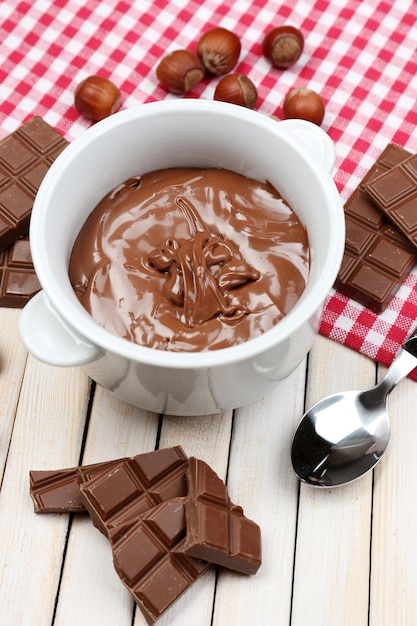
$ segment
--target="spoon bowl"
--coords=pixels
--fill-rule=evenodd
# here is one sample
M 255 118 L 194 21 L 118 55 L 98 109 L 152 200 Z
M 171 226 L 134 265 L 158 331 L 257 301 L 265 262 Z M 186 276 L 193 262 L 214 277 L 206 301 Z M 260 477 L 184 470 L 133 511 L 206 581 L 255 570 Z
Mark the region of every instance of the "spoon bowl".
M 417 364 L 417 328 L 405 342 L 396 358 L 379 384 L 366 391 L 346 391 L 329 396 L 319 401 L 306 412 L 296 430 L 292 444 L 291 457 L 293 468 L 298 477 L 304 482 L 316 487 L 336 487 L 356 480 L 373 468 L 379 461 L 387 448 L 390 435 L 390 423 L 387 408 L 387 397 L 397 384 L 411 372 Z

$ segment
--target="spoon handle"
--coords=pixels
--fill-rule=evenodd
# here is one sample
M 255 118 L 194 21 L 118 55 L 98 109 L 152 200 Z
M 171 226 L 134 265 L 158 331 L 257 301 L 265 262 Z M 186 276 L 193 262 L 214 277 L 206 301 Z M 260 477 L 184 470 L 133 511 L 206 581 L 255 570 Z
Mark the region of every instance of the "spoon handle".
M 383 393 L 385 397 L 393 390 L 395 386 L 409 374 L 417 365 L 417 326 L 412 333 L 408 337 L 403 344 L 402 347 L 383 378 L 377 386 L 378 390 Z
M 403 345 L 403 348 L 408 352 L 414 356 L 417 357 L 417 326 L 414 330 L 405 341 Z

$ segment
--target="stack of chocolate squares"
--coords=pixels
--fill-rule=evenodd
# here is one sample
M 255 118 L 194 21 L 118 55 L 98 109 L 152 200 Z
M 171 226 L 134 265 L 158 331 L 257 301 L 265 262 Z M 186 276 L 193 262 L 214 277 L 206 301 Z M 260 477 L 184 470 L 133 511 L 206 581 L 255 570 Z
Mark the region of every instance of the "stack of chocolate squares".
M 22 308 L 26 303 L 41 287 L 35 273 L 31 259 L 28 232 L 30 217 L 35 197 L 42 181 L 51 164 L 69 143 L 40 117 L 33 117 L 18 129 L 0 141 L 0 307 Z
M 344 206 L 346 226 L 346 244 L 342 264 L 334 286 L 340 292 L 379 314 L 385 310 L 417 261 L 417 155 L 413 155 L 395 144 L 391 143 L 385 149 Z
M 188 458 L 180 445 L 114 461 L 54 471 L 30 471 L 30 490 L 36 513 L 88 512 L 93 523 L 110 541 L 115 569 L 140 608 L 148 624 L 153 624 L 213 563 L 246 574 L 255 574 L 261 564 L 261 538 L 259 526 L 244 516 L 242 508 L 232 503 L 224 483 L 207 463 L 194 457 Z

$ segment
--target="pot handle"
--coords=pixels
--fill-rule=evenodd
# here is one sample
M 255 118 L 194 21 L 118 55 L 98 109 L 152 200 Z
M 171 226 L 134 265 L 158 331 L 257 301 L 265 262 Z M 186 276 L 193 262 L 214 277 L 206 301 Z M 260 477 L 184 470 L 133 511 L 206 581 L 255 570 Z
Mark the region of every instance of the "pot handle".
M 54 309 L 44 291 L 40 291 L 26 304 L 22 311 L 19 322 L 19 333 L 22 341 L 28 351 L 41 361 L 56 366 L 69 367 L 83 365 L 97 359 L 101 354 L 101 349 L 87 341 L 66 324 Z
M 280 126 L 282 123 L 290 133 L 295 135 L 300 144 L 311 154 L 319 159 L 327 170 L 331 173 L 335 165 L 336 157 L 336 153 L 334 143 L 327 133 L 314 123 L 303 120 L 295 119 L 287 119 L 279 122 Z

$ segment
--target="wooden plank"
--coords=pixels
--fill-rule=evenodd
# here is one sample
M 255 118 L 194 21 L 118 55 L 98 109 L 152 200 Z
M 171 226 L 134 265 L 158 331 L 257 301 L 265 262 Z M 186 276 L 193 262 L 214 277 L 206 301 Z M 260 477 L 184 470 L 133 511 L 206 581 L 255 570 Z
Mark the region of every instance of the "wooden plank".
M 199 458 L 208 463 L 219 475 L 222 479 L 226 478 L 229 455 L 230 441 L 232 425 L 233 411 L 229 411 L 219 414 L 194 417 L 165 416 L 162 425 L 160 443 L 160 448 L 176 445 L 182 445 L 187 455 Z
M 89 516 L 74 516 L 66 554 L 54 626 L 94 625 L 109 626 L 131 626 L 134 607 L 133 599 L 122 583 L 113 566 L 110 542 L 92 525 Z M 83 459 L 84 464 L 130 456 L 153 450 L 156 444 L 159 416 L 126 404 L 97 385 L 94 399 Z
M 417 383 L 409 379 L 402 382 L 389 398 L 388 407 L 392 428 L 389 448 L 375 470 L 374 500 L 372 538 L 371 570 L 370 626 L 384 626 L 417 624 L 417 563 L 415 555 L 417 548 L 417 500 L 415 496 L 415 478 L 417 474 L 417 456 L 415 452 L 415 443 L 417 439 Z
M 217 586 L 213 626 L 232 624 L 251 626 L 255 624 L 289 624 L 291 607 L 293 565 L 298 493 L 298 482 L 291 467 L 289 450 L 294 429 L 303 410 L 305 378 L 305 361 L 287 380 L 283 382 L 270 394 L 258 402 L 238 410 L 235 420 L 228 478 L 229 492 L 233 501 L 243 507 L 247 516 L 260 524 L 262 536 L 263 562 L 256 576 L 244 576 L 221 570 Z
M 35 515 L 29 493 L 29 470 L 76 465 L 78 461 L 82 439 L 90 386 L 87 376 L 76 368 L 70 370 L 55 368 L 42 364 L 29 355 L 24 376 L 0 498 L 0 612 L 7 617 L 0 623 L 36 626 L 51 624 L 68 524 L 68 520 L 54 515 Z
M 296 550 L 292 619 L 291 626 L 364 626 L 368 626 L 369 555 L 372 500 L 372 473 L 358 481 L 335 489 L 320 489 L 305 485 L 301 485 Z M 335 342 L 319 337 L 310 355 L 307 396 L 307 407 L 328 394 L 349 389 L 362 389 L 375 384 L 375 364 L 369 359 Z
M 3 474 L 15 417 L 16 409 L 26 362 L 27 354 L 18 336 L 18 324 L 21 310 L 0 308 L 0 326 L 1 330 L 0 341 L 0 462 L 0 482 Z

